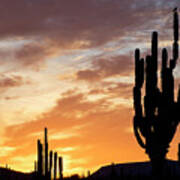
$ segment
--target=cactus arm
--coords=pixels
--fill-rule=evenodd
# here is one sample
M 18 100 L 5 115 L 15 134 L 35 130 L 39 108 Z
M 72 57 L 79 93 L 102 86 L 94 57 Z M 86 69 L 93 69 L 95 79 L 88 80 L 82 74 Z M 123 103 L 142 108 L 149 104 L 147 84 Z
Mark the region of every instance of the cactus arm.
M 140 59 L 140 51 L 141 50 L 137 49 L 135 51 L 135 86 L 139 88 L 143 88 L 142 87 L 144 80 L 144 60 L 142 59 Z
M 143 131 L 141 127 L 142 127 L 141 124 L 143 120 L 142 116 L 142 112 L 141 97 L 141 92 L 139 88 L 135 87 L 134 88 L 134 102 L 135 114 L 136 114 L 134 118 L 133 125 L 134 133 L 137 140 L 139 144 L 142 148 L 145 148 L 145 145 L 142 140 L 138 130 Z
M 151 71 L 152 75 L 152 82 L 150 82 L 154 84 L 153 85 L 156 89 L 157 85 L 157 77 L 158 61 L 158 34 L 155 30 L 155 32 L 153 32 L 152 37 L 152 44 L 151 51 L 152 53 L 151 58 L 152 56 L 151 61 L 152 61 L 151 63 L 151 67 L 152 73 Z
M 179 31 L 178 27 L 179 29 L 178 14 L 176 10 L 174 13 L 174 24 L 173 22 L 174 36 L 173 51 L 173 58 L 170 63 L 170 68 L 173 70 L 175 68 L 177 60 L 179 56 L 178 50 L 179 48 L 178 44 L 179 36 Z
M 135 52 L 135 86 L 133 90 L 134 105 L 135 111 L 135 116 L 139 118 L 142 118 L 142 112 L 141 95 L 141 90 L 144 80 L 144 61 L 142 58 L 140 61 L 140 53 L 139 49 L 136 49 Z
M 142 148 L 146 148 L 146 146 L 142 139 L 138 130 L 140 130 L 139 121 L 140 120 L 136 118 L 138 117 L 134 117 L 133 127 L 135 136 L 137 140 L 137 141 Z
M 174 13 L 174 22 L 173 26 L 174 32 L 174 40 L 177 41 L 179 40 L 179 25 L 178 14 L 177 9 Z
M 141 131 L 140 124 L 142 120 L 143 115 L 142 114 L 141 94 L 141 89 L 143 85 L 144 79 L 144 59 L 140 59 L 140 53 L 139 49 L 136 49 L 135 52 L 135 86 L 133 90 L 134 106 L 135 111 L 135 115 L 133 123 L 133 127 L 135 136 L 139 144 L 142 148 L 145 148 L 145 145 L 140 135 L 139 130 Z
M 178 42 L 179 38 L 179 28 L 178 15 L 177 10 L 174 14 L 174 26 L 173 24 L 174 30 L 174 36 L 173 51 L 173 60 L 172 67 L 170 68 L 174 69 L 176 65 L 177 60 L 179 56 L 178 50 L 179 48 Z
M 173 44 L 173 59 L 170 65 L 170 68 L 173 69 L 175 68 L 177 60 L 179 55 L 178 51 L 179 47 L 177 42 L 176 40 Z
M 134 97 L 134 101 L 135 115 L 136 116 L 140 118 L 142 118 L 142 112 L 141 97 L 141 92 L 139 88 L 135 87 L 134 88 L 133 93 Z
M 161 74 L 161 82 L 162 94 L 165 95 L 166 94 L 166 90 L 168 87 L 166 85 L 166 76 L 167 68 L 168 56 L 167 49 L 165 48 L 163 48 L 162 53 L 162 59 Z
M 144 80 L 144 59 L 140 59 L 140 53 L 139 49 L 136 49 L 135 52 L 135 86 L 133 90 L 134 105 L 135 111 L 136 116 L 141 118 L 142 117 L 142 113 L 141 96 L 141 90 Z

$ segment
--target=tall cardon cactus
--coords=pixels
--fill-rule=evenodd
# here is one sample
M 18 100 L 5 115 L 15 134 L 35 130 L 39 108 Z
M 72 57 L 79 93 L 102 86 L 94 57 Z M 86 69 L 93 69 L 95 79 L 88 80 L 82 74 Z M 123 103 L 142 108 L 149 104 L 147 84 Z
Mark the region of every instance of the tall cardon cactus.
M 168 151 L 169 145 L 174 135 L 178 124 L 180 119 L 180 90 L 178 93 L 178 97 L 176 102 L 174 99 L 174 82 L 173 71 L 176 66 L 176 64 L 178 57 L 178 14 L 176 8 L 174 11 L 174 23 L 173 27 L 174 31 L 174 40 L 172 50 L 172 57 L 168 62 L 168 54 L 167 49 L 163 48 L 162 52 L 161 75 L 161 88 L 158 88 L 158 32 L 153 32 L 152 36 L 152 40 L 151 55 L 146 56 L 145 63 L 143 58 L 140 58 L 140 50 L 138 49 L 135 50 L 135 86 L 133 90 L 134 98 L 134 107 L 135 111 L 134 122 L 134 132 L 137 140 L 140 146 L 144 148 L 150 159 L 152 163 L 153 173 L 157 175 L 158 173 L 162 175 L 161 173 L 164 160 Z M 145 80 L 145 90 L 144 103 L 142 104 L 141 94 L 141 90 L 143 86 Z

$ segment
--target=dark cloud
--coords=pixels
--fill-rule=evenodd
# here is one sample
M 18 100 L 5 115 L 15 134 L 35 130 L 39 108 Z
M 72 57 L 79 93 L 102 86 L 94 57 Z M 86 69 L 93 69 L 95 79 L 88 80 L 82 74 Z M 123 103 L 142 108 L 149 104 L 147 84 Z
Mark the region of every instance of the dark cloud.
M 41 40 L 33 40 L 28 42 L 24 41 L 23 43 L 23 41 L 20 43 L 22 44 L 17 47 L 16 47 L 18 43 L 16 41 L 12 41 L 9 47 L 4 48 L 0 48 L 0 64 L 2 65 L 6 65 L 7 67 L 5 68 L 11 71 L 14 69 L 16 71 L 17 69 L 26 68 L 31 68 L 35 70 L 39 70 L 40 68 L 44 67 L 45 63 L 47 59 L 54 56 L 55 54 L 60 52 L 60 49 L 55 46 L 50 45 L 47 41 L 47 43 Z M 7 66 L 10 64 L 11 64 L 11 66 Z
M 0 91 L 2 92 L 10 88 L 17 87 L 24 85 L 30 84 L 31 82 L 30 80 L 22 77 L 23 76 L 16 75 L 12 75 L 8 76 L 4 75 L 0 75 Z
M 0 87 L 9 87 L 20 86 L 24 84 L 23 78 L 20 76 L 14 75 L 10 77 L 3 77 L 0 81 Z
M 102 80 L 102 79 L 115 76 L 118 75 L 125 76 L 130 75 L 131 71 L 132 71 L 133 61 L 130 56 L 123 55 L 119 55 L 121 56 L 108 57 L 101 59 L 96 58 L 96 59 L 92 61 L 92 69 L 87 69 L 78 71 L 76 75 L 78 81 L 79 80 L 83 80 L 91 82 L 96 81 Z
M 10 38 L 16 41 L 23 40 L 33 40 L 29 44 L 25 44 L 21 49 L 15 50 L 12 55 L 11 50 L 6 51 L 0 50 L 0 57 L 7 60 L 7 56 L 13 55 L 17 62 L 27 67 L 32 67 L 38 69 L 47 58 L 57 52 L 65 49 L 69 49 L 92 48 L 103 45 L 109 42 L 118 41 L 123 44 L 132 42 L 131 37 L 134 37 L 133 43 L 144 41 L 147 33 L 149 36 L 149 30 L 161 27 L 158 21 L 164 19 L 167 15 L 168 17 L 172 7 L 180 5 L 179 1 L 175 1 L 167 4 L 165 0 L 154 1 L 126 0 L 93 0 L 89 1 L 79 0 L 61 0 L 39 0 L 37 1 L 33 0 L 29 1 L 25 0 L 14 0 L 13 3 L 9 0 L 1 0 L 0 17 L 0 39 L 6 40 Z M 93 74 L 91 70 L 84 72 L 79 72 L 80 76 L 86 76 L 95 79 L 99 78 L 99 74 Z M 168 20 L 168 25 L 164 23 L 170 29 Z M 164 26 L 160 29 L 166 29 Z M 167 32 L 165 32 L 166 38 L 167 36 Z
M 16 61 L 17 61 L 19 65 L 26 67 L 31 67 L 37 70 L 42 66 L 47 58 L 53 55 L 54 51 L 53 47 L 47 47 L 47 45 L 43 43 L 33 42 L 34 43 L 30 43 L 26 44 L 19 49 L 14 52 L 14 56 Z
M 9 0 L 4 0 L 1 2 L 0 23 L 0 35 L 2 38 L 7 37 L 24 36 L 28 37 L 37 36 L 43 36 L 44 38 L 51 39 L 62 47 L 67 47 L 71 45 L 71 49 L 76 45 L 72 42 L 81 41 L 88 41 L 92 46 L 99 45 L 112 40 L 115 40 L 115 38 L 124 36 L 128 32 L 134 31 L 142 28 L 142 26 L 146 27 L 148 21 L 157 19 L 157 13 L 161 17 L 164 11 L 168 11 L 172 5 L 163 5 L 164 0 L 158 1 L 161 6 L 155 1 L 123 0 L 122 1 L 112 0 L 93 0 L 89 1 L 79 0 L 76 1 L 72 0 L 65 1 L 51 0 L 27 1 L 25 0 L 13 1 L 13 3 Z M 81 45 L 86 47 L 88 45 L 81 42 Z M 162 10 L 162 14 L 158 12 Z M 179 2 L 173 3 L 178 4 Z

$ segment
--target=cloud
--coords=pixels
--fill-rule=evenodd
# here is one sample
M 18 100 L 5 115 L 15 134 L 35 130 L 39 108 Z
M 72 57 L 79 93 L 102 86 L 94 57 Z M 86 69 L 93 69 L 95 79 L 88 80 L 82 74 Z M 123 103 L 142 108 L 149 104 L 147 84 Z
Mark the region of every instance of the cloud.
M 42 0 L 30 2 L 23 0 L 11 2 L 10 0 L 3 0 L 2 3 L 1 17 L 0 30 L 1 37 L 20 37 L 25 36 L 29 37 L 34 36 L 42 36 L 45 38 L 51 38 L 62 47 L 69 47 L 73 48 L 79 46 L 83 47 L 92 46 L 96 46 L 114 40 L 118 37 L 124 35 L 128 32 L 133 31 L 138 28 L 146 27 L 147 21 L 151 19 L 154 20 L 157 18 L 157 13 L 160 17 L 165 10 L 166 13 L 170 5 L 165 5 L 164 0 L 158 1 L 161 6 L 155 1 L 148 2 L 146 1 L 139 3 L 139 0 L 130 1 L 124 0 L 120 1 L 112 0 L 101 1 L 95 0 L 90 1 L 78 0 L 76 2 L 72 0 L 64 1 L 50 0 L 42 1 Z M 179 4 L 179 1 L 174 4 Z M 125 18 L 119 18 L 121 17 L 127 17 Z
M 90 98 L 95 96 L 104 95 L 107 100 L 111 100 L 111 99 L 113 100 L 117 98 L 126 99 L 130 99 L 132 98 L 132 94 L 133 84 L 129 83 L 115 82 L 117 83 L 113 82 L 109 82 L 109 83 L 103 86 L 103 89 L 102 87 L 96 88 L 94 88 L 90 89 L 89 93 L 87 94 L 91 97 Z
M 118 55 L 120 56 L 108 57 L 100 59 L 96 58 L 96 59 L 92 61 L 92 68 L 78 71 L 76 75 L 77 80 L 83 80 L 91 82 L 94 82 L 105 79 L 106 78 L 116 76 L 126 76 L 130 75 L 131 71 L 132 71 L 133 61 L 132 61 L 130 56 L 124 55 Z
M 26 1 L 26 0 L 13 1 L 13 3 L 9 0 L 4 0 L 1 2 L 2 10 L 1 8 L 0 29 L 0 39 L 3 41 L 7 41 L 12 40 L 16 43 L 20 41 L 25 41 L 27 42 L 18 49 L 14 50 L 10 47 L 1 50 L 2 63 L 6 59 L 11 59 L 15 60 L 14 67 L 18 62 L 26 67 L 32 67 L 36 70 L 39 70 L 43 66 L 45 61 L 49 58 L 59 54 L 60 51 L 93 48 L 99 47 L 109 43 L 118 41 L 120 45 L 127 44 L 127 47 L 131 47 L 128 43 L 132 42 L 135 44 L 137 42 L 141 43 L 146 40 L 145 34 L 149 34 L 149 30 L 157 26 L 161 23 L 157 22 L 160 19 L 166 23 L 166 17 L 172 7 L 180 5 L 178 1 L 174 1 L 173 3 L 164 3 L 166 0 L 154 1 L 144 1 L 140 2 L 139 0 L 130 1 L 124 0 L 119 1 L 115 0 L 93 0 L 89 1 L 79 0 L 76 1 L 72 0 L 65 1 L 51 0 Z M 79 72 L 79 76 L 85 76 L 89 79 L 90 75 L 94 80 L 100 76 L 97 72 L 94 76 L 90 70 L 85 72 L 86 71 Z M 167 32 L 164 31 L 165 37 L 167 37 Z M 167 29 L 164 27 L 160 29 Z M 168 30 L 170 28 L 168 24 Z
M 16 125 L 13 125 L 6 127 L 4 135 L 8 138 L 4 142 L 4 146 L 16 148 L 15 150 L 8 155 L 9 162 L 16 154 L 17 157 L 22 156 L 26 157 L 36 152 L 36 145 L 37 139 L 42 139 L 43 135 L 42 133 L 45 126 L 48 127 L 49 141 L 49 145 L 52 150 L 61 149 L 62 155 L 70 153 L 72 163 L 70 163 L 70 167 L 74 168 L 78 166 L 82 168 L 89 167 L 91 166 L 91 159 L 94 157 L 100 157 L 100 152 L 99 149 L 104 148 L 106 149 L 109 145 L 113 148 L 112 144 L 116 145 L 115 137 L 121 139 L 123 143 L 121 135 L 127 132 L 121 131 L 124 126 L 128 128 L 129 123 L 127 120 L 131 115 L 131 110 L 123 105 L 117 104 L 112 108 L 110 108 L 113 102 L 107 102 L 114 97 L 106 98 L 102 98 L 95 101 L 89 101 L 87 97 L 95 92 L 91 90 L 86 94 L 79 93 L 78 89 L 75 90 L 67 91 L 62 97 L 57 100 L 56 106 L 47 112 L 43 113 L 42 115 L 31 121 Z M 99 93 L 110 94 L 120 94 L 114 89 L 106 88 L 104 92 L 102 91 Z M 83 148 L 78 148 L 74 151 L 68 150 L 64 148 L 69 147 L 69 143 L 73 147 L 81 147 Z M 75 159 L 84 159 L 84 163 L 78 162 L 74 165 L 73 160 Z M 126 89 L 128 86 L 121 84 L 119 84 L 113 88 L 121 87 Z M 95 160 L 95 164 L 102 162 L 101 157 L 99 160 Z M 106 158 L 110 159 L 109 155 L 102 155 Z M 4 162 L 7 157 L 3 157 L 2 161 Z M 62 152 L 62 148 L 66 150 L 66 152 Z M 11 160 L 15 163 L 16 159 Z M 87 158 L 87 153 L 89 154 Z
M 47 47 L 44 46 L 39 43 L 37 43 L 33 42 L 35 43 L 30 43 L 26 44 L 21 48 L 19 50 L 15 51 L 15 57 L 16 61 L 23 65 L 24 66 L 28 67 L 28 66 L 32 67 L 31 66 L 37 67 L 43 64 L 44 64 L 45 59 L 47 58 L 50 53 Z
M 10 88 L 17 87 L 24 85 L 27 85 L 31 83 L 32 82 L 28 79 L 18 75 L 9 75 L 11 76 L 2 75 L 1 73 L 0 78 L 0 91 L 3 92 L 8 89 Z
M 7 46 L 2 46 L 2 48 L 0 48 L 0 57 L 1 57 L 0 62 L 2 65 L 6 65 L 13 64 L 10 66 L 10 71 L 14 70 L 16 71 L 22 68 L 31 68 L 34 70 L 38 70 L 46 65 L 45 64 L 45 63 L 48 58 L 51 58 L 61 51 L 60 50 L 60 49 L 55 46 L 51 46 L 50 43 L 39 40 L 33 39 L 28 41 L 24 40 L 20 40 L 21 42 L 19 46 L 17 41 L 11 40 L 9 43 L 11 42 L 11 45 Z M 8 69 L 9 67 L 5 67 Z
M 0 83 L 0 87 L 8 87 L 21 86 L 22 84 L 22 77 L 20 76 L 14 76 L 10 77 L 6 77 L 1 79 Z

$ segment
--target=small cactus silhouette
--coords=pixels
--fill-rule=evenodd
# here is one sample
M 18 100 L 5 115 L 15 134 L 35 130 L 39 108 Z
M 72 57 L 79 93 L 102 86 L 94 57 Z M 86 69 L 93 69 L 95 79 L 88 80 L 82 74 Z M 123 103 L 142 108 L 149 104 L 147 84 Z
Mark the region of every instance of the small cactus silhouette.
M 38 175 L 41 176 L 42 176 L 43 172 L 43 147 L 39 139 L 37 142 L 38 155 L 37 159 L 38 159 L 37 165 L 38 165 L 37 169 L 38 171 Z
M 52 174 L 53 160 L 53 151 L 50 151 L 49 156 L 49 179 L 51 180 Z
M 56 180 L 57 176 L 57 159 L 58 155 L 56 151 L 54 154 L 54 180 Z
M 172 57 L 168 63 L 168 54 L 167 49 L 163 48 L 162 53 L 161 81 L 161 90 L 158 86 L 158 32 L 153 32 L 152 36 L 152 40 L 151 55 L 146 56 L 145 63 L 143 58 L 140 58 L 140 50 L 138 49 L 135 50 L 135 86 L 133 90 L 134 98 L 134 107 L 135 111 L 134 122 L 134 132 L 137 140 L 140 146 L 145 149 L 151 160 L 152 161 L 164 160 L 168 151 L 169 144 L 174 136 L 176 129 L 180 119 L 180 115 L 179 111 L 180 107 L 180 91 L 179 89 L 177 102 L 174 101 L 174 82 L 173 71 L 176 66 L 176 64 L 178 57 L 178 39 L 179 35 L 178 30 L 178 15 L 177 10 L 174 10 L 174 23 L 173 27 L 174 31 L 174 39 Z M 145 79 L 145 86 L 144 109 L 142 105 L 141 95 L 141 91 L 144 81 Z
M 61 157 L 59 157 L 59 179 L 62 180 L 63 180 L 63 158 Z
M 48 131 L 46 127 L 44 130 L 44 147 L 45 151 L 44 158 L 44 164 L 45 168 L 44 166 L 46 179 L 48 178 L 48 133 L 47 135 Z

